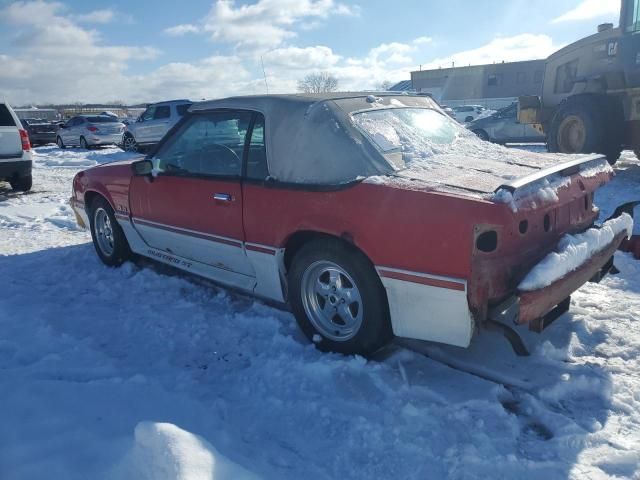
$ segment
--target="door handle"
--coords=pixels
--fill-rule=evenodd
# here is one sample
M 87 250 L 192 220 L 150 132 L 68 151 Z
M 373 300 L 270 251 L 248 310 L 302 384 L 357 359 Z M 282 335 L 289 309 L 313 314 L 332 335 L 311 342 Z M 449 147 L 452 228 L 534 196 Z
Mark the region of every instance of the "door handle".
M 230 194 L 224 193 L 214 193 L 213 198 L 215 199 L 213 200 L 228 202 L 232 201 L 232 197 Z

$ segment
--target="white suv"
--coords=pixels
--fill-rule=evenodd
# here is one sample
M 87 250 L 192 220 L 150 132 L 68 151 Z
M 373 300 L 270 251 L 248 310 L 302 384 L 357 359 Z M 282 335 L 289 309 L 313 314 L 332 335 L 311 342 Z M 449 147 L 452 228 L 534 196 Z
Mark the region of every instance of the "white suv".
M 32 185 L 32 156 L 31 147 L 27 131 L 22 126 L 17 116 L 11 107 L 7 103 L 0 102 L 0 181 L 5 180 L 9 182 L 13 190 L 20 191 L 27 191 L 31 189 Z
M 452 107 L 455 113 L 455 118 L 458 122 L 462 123 L 466 123 L 470 122 L 474 120 L 483 113 L 486 109 L 485 107 L 477 105 L 464 105 Z
M 147 147 L 157 144 L 162 138 L 186 113 L 193 102 L 186 100 L 174 100 L 156 103 L 151 105 L 137 118 L 136 122 L 128 124 L 123 135 L 121 147 L 127 151 L 140 151 Z

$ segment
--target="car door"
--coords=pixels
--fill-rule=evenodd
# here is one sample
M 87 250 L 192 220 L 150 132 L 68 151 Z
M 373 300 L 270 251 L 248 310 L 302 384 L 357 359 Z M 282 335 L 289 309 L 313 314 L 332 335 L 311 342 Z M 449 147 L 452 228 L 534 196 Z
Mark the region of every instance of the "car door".
M 80 137 L 85 134 L 86 128 L 88 123 L 85 117 L 77 117 L 74 126 L 73 125 L 72 130 L 71 145 L 80 145 Z
M 135 138 L 138 143 L 149 143 L 152 136 L 152 131 L 154 124 L 154 118 L 156 107 L 154 106 L 150 106 L 145 110 L 136 123 L 135 128 Z
M 500 142 L 515 142 L 520 141 L 524 135 L 524 126 L 517 121 L 517 108 L 514 106 L 506 109 L 497 114 L 494 122 L 492 138 Z
M 66 123 L 64 128 L 60 130 L 62 139 L 65 145 L 73 145 L 73 137 L 74 127 L 76 124 L 78 119 L 77 117 L 73 117 Z
M 255 284 L 255 273 L 244 251 L 244 233 L 242 215 L 242 194 L 241 175 L 247 130 L 253 114 L 246 111 L 214 111 L 193 114 L 187 118 L 178 130 L 162 144 L 152 159 L 155 175 L 151 180 L 147 177 L 134 177 L 130 187 L 130 207 L 135 227 L 145 242 L 152 248 L 213 267 L 210 276 L 217 280 L 251 290 Z
M 155 108 L 153 120 L 151 129 L 151 140 L 149 141 L 157 142 L 161 140 L 170 128 L 170 122 L 171 112 L 170 105 L 160 105 Z

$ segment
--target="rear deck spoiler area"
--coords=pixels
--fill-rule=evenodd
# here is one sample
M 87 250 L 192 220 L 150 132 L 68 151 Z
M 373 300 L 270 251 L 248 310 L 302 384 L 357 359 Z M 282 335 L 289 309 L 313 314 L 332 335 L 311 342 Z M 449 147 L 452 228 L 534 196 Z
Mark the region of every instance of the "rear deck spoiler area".
M 504 184 L 500 185 L 495 191 L 496 194 L 501 190 L 509 192 L 513 194 L 519 189 L 550 177 L 556 176 L 568 177 L 578 173 L 589 171 L 589 176 L 593 176 L 599 173 L 612 173 L 613 170 L 604 156 L 596 154 L 597 155 L 591 155 L 561 163 L 547 168 Z

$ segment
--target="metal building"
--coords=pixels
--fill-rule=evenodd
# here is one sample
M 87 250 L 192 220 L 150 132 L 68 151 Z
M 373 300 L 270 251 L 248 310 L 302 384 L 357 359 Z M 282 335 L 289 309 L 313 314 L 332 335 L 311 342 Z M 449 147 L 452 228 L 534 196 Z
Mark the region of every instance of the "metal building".
M 545 60 L 524 61 L 462 67 L 457 67 L 415 71 L 411 72 L 411 78 L 413 89 L 418 92 L 429 93 L 438 101 L 449 105 L 473 104 L 482 105 L 492 108 L 498 108 L 509 105 L 523 95 L 541 95 L 545 64 Z

